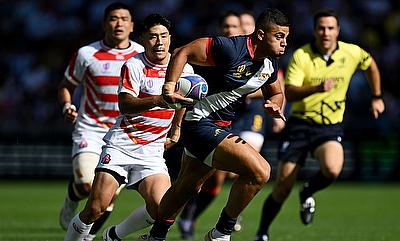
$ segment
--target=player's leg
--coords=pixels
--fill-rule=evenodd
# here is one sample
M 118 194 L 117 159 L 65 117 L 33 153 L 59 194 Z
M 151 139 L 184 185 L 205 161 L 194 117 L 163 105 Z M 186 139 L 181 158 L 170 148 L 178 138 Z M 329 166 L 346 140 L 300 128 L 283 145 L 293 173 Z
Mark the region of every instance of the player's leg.
M 237 136 L 233 135 L 228 135 L 217 147 L 213 156 L 212 166 L 217 169 L 229 171 L 238 174 L 237 178 L 233 182 L 227 203 L 223 210 L 215 228 L 207 234 L 206 239 L 230 240 L 230 235 L 236 222 L 237 218 L 240 214 L 253 198 L 269 179 L 270 167 L 267 161 L 253 148 L 247 143 Z
M 149 226 L 154 223 L 155 218 L 156 219 L 158 211 L 158 207 L 162 197 L 170 186 L 171 185 L 169 176 L 165 170 L 165 173 L 158 173 L 145 177 L 137 186 L 138 191 L 144 199 L 146 204 L 143 206 L 136 209 L 124 220 L 120 223 L 107 229 L 103 235 L 103 240 L 120 240 L 124 238 L 128 235 L 136 231 L 140 230 Z
M 62 209 L 61 208 L 59 219 L 61 227 L 66 230 L 70 221 L 75 215 L 76 208 L 78 207 L 79 201 L 88 197 L 94 177 L 94 170 L 97 164 L 99 159 L 99 155 L 95 153 L 89 152 L 82 152 L 74 156 L 72 162 L 74 179 L 69 182 L 68 189 Z
M 197 194 L 205 180 L 212 175 L 215 170 L 195 158 L 184 153 L 182 161 L 181 169 L 177 179 L 164 195 L 160 203 L 158 211 L 158 217 L 155 222 L 155 223 L 150 231 L 150 234 L 154 240 L 165 240 L 168 230 L 173 223 L 176 217 L 179 212 L 190 198 Z M 140 240 L 148 240 L 143 235 Z
M 212 202 L 215 198 L 220 192 L 226 176 L 228 172 L 216 170 L 214 174 L 209 178 L 205 182 L 202 187 L 199 193 L 189 200 L 182 211 L 178 223 L 179 229 L 181 233 L 181 239 L 187 240 L 194 239 L 194 231 L 195 223 L 198 217 Z
M 99 218 L 106 210 L 110 204 L 113 199 L 114 195 L 118 188 L 120 184 L 113 175 L 103 171 L 98 171 L 95 176 L 92 189 L 85 207 L 83 211 L 78 214 L 72 219 L 70 223 L 64 240 L 66 241 L 81 240 L 89 234 L 89 229 L 93 226 L 93 222 Z
M 300 193 L 301 210 L 300 211 L 301 219 L 304 224 L 310 224 L 313 220 L 315 209 L 315 201 L 313 197 L 312 197 L 314 193 L 327 187 L 332 184 L 339 175 L 342 169 L 344 161 L 344 153 L 342 145 L 339 142 L 331 140 L 324 143 L 317 147 L 314 152 L 314 157 L 320 162 L 321 170 L 309 181 L 305 183 Z
M 260 224 L 257 232 L 256 241 L 264 241 L 268 240 L 269 230 L 271 224 L 279 212 L 284 202 L 289 195 L 295 183 L 300 167 L 298 164 L 290 162 L 280 162 L 278 167 L 276 180 L 272 191 L 265 201 L 263 206 Z

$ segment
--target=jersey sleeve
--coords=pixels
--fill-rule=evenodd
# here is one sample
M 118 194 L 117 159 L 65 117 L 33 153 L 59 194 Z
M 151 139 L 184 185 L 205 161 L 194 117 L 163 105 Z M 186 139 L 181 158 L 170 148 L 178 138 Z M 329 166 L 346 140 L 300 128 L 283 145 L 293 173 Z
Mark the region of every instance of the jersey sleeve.
M 64 74 L 65 78 L 70 82 L 75 85 L 79 85 L 82 81 L 83 80 L 86 69 L 87 63 L 86 65 L 86 60 L 83 52 L 81 48 L 80 50 L 73 55 L 69 62 L 69 64 Z
M 135 97 L 139 95 L 141 83 L 142 76 L 141 72 L 137 66 L 127 62 L 122 66 L 121 71 L 119 83 L 118 94 L 121 93 L 127 93 Z
M 285 84 L 289 85 L 298 86 L 302 86 L 305 75 L 304 70 L 301 64 L 301 49 L 300 49 L 296 51 L 295 52 L 289 62 L 286 72 L 285 80 Z
M 358 69 L 364 70 L 368 69 L 371 64 L 372 60 L 372 57 L 368 52 L 361 48 L 357 46 L 358 51 L 358 55 L 359 61 Z
M 234 62 L 237 57 L 235 52 L 236 48 L 236 47 L 231 39 L 226 37 L 220 36 L 212 38 L 210 49 L 210 53 L 212 57 L 212 59 L 215 65 L 220 66 L 228 65 Z

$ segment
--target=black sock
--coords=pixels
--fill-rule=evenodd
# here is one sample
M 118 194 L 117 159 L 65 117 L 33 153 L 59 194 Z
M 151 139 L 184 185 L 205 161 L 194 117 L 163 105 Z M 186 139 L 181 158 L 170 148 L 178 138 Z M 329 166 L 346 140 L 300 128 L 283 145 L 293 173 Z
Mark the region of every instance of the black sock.
M 150 231 L 150 235 L 157 240 L 165 240 L 168 232 L 170 228 L 174 222 L 174 220 L 163 220 L 157 219 L 152 227 Z
M 325 188 L 334 182 L 335 178 L 329 178 L 323 175 L 323 174 L 320 170 L 310 181 L 304 184 L 303 188 L 300 193 L 300 198 L 301 202 L 303 202 L 309 197 L 310 197 L 316 192 Z
M 257 234 L 257 235 L 261 236 L 262 235 L 267 235 L 269 230 L 269 227 L 272 222 L 279 212 L 281 208 L 283 203 L 279 203 L 274 200 L 272 196 L 272 194 L 270 194 L 266 200 L 265 200 L 262 211 L 262 215 L 259 228 Z
M 68 187 L 68 194 L 69 198 L 73 201 L 78 202 L 81 200 L 83 199 L 79 197 L 78 197 L 75 192 L 73 187 L 74 183 L 73 177 L 69 182 Z
M 185 206 L 180 215 L 181 220 L 182 219 L 189 220 L 193 220 L 193 218 L 195 211 L 197 208 L 197 202 L 198 194 L 197 194 L 187 202 Z
M 216 196 L 216 194 L 206 191 L 200 191 L 195 200 L 196 205 L 194 211 L 192 220 L 196 220 L 199 215 L 204 211 L 215 198 Z
M 109 231 L 109 237 L 113 240 L 121 241 L 121 240 L 117 235 L 115 230 L 115 226 L 112 226 Z
M 228 216 L 225 212 L 225 209 L 222 210 L 221 215 L 216 225 L 216 229 L 220 232 L 226 235 L 231 235 L 232 232 L 235 224 L 236 224 L 237 218 L 232 218 Z
M 104 224 L 111 213 L 111 211 L 105 211 L 102 216 L 99 217 L 93 224 L 93 225 L 88 233 L 93 235 L 97 233 L 102 226 Z

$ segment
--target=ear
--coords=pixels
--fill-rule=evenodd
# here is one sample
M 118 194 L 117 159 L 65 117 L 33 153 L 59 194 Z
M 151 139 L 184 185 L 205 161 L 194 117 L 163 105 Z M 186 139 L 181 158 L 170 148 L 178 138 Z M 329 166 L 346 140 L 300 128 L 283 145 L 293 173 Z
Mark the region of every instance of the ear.
M 130 30 L 131 34 L 133 32 L 134 28 L 135 25 L 133 21 L 132 22 L 132 26 Z
M 265 32 L 261 29 L 257 29 L 257 39 L 261 41 L 263 40 L 265 36 Z

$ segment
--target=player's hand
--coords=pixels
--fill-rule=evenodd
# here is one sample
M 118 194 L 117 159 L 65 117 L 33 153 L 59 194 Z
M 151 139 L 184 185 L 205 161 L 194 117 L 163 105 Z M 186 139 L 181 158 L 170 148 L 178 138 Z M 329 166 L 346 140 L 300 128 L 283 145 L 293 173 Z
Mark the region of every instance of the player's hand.
M 282 131 L 286 124 L 284 120 L 276 118 L 273 118 L 272 128 L 272 132 L 275 133 L 280 133 Z
M 63 108 L 63 112 L 64 118 L 67 122 L 72 123 L 72 124 L 76 122 L 78 114 L 75 106 L 69 103 L 66 103 Z
M 380 116 L 379 115 L 383 113 L 385 109 L 385 105 L 383 99 L 381 99 L 373 98 L 371 102 L 371 111 L 375 119 L 376 119 Z
M 167 150 L 171 148 L 173 146 L 179 141 L 180 135 L 180 126 L 179 126 L 176 125 L 171 128 L 171 133 L 169 137 L 168 136 L 164 144 L 164 148 Z
M 194 100 L 190 98 L 186 98 L 175 92 L 175 82 L 167 82 L 163 85 L 162 92 L 162 96 L 164 100 L 168 105 L 171 108 L 176 109 L 180 109 L 184 107 L 189 106 L 194 104 Z
M 282 121 L 286 121 L 286 119 L 282 111 L 280 106 L 273 102 L 269 100 L 266 100 L 264 107 L 269 114 L 274 118 L 278 118 L 284 120 Z
M 324 82 L 319 85 L 319 89 L 320 91 L 318 92 L 325 92 L 329 91 L 333 88 L 335 84 L 333 79 L 326 79 Z

